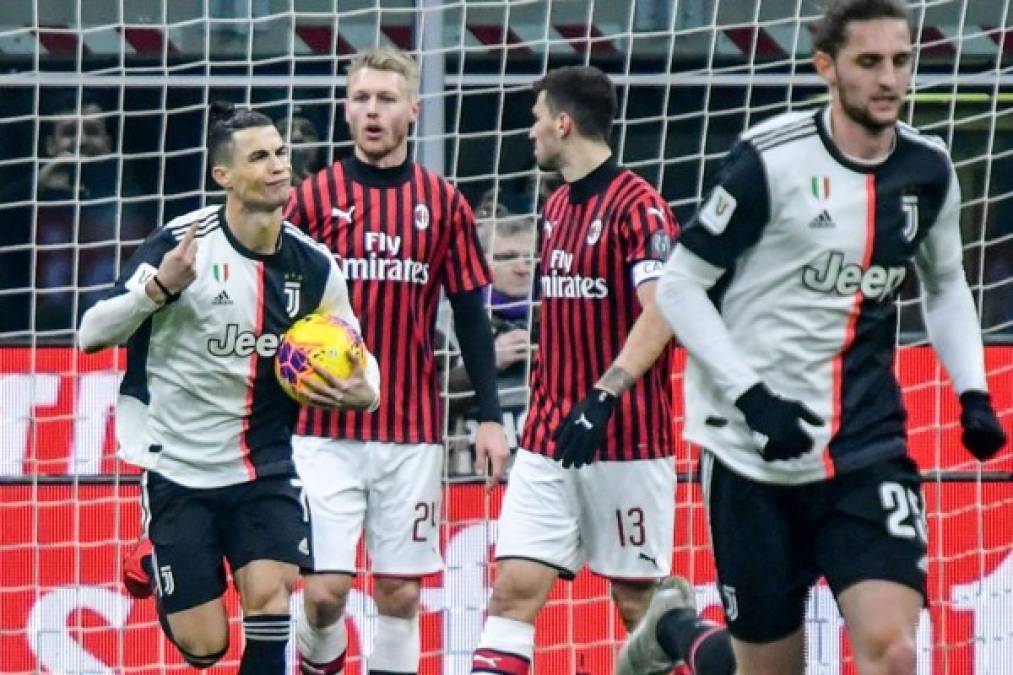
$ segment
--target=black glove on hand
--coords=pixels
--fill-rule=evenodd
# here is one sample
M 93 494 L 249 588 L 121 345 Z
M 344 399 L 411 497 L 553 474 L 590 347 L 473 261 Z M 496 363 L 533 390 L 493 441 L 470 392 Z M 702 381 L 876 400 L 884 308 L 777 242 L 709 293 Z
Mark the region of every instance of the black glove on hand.
M 962 409 L 960 422 L 963 429 L 962 442 L 966 449 L 980 461 L 985 461 L 993 457 L 1007 442 L 1007 438 L 992 406 L 989 394 L 981 391 L 968 391 L 959 396 Z
M 561 460 L 563 468 L 578 468 L 595 460 L 595 455 L 605 436 L 607 423 L 613 412 L 618 398 L 603 389 L 594 388 L 588 397 L 576 404 L 567 416 L 560 424 L 553 435 L 555 450 L 553 457 L 557 461 Z
M 787 400 L 775 395 L 762 383 L 757 383 L 740 396 L 734 404 L 742 411 L 750 428 L 767 437 L 768 441 L 760 453 L 766 461 L 793 459 L 812 449 L 813 439 L 800 425 L 801 420 L 815 426 L 823 426 L 823 420 L 799 401 Z

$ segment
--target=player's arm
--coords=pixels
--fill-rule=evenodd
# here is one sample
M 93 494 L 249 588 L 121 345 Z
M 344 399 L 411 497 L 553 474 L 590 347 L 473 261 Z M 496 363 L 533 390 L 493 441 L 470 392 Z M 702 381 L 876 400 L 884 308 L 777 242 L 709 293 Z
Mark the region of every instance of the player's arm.
M 340 380 L 325 370 L 318 369 L 317 373 L 327 382 L 327 386 L 314 387 L 312 381 L 308 381 L 307 386 L 314 391 L 308 396 L 314 405 L 335 409 L 354 409 L 374 411 L 380 406 L 380 374 L 377 362 L 372 353 L 367 352 L 367 363 L 365 368 L 356 371 L 348 378 Z M 318 312 L 336 316 L 350 325 L 361 334 L 360 324 L 350 305 L 345 278 L 333 258 L 322 248 L 330 262 L 327 282 Z
M 660 276 L 673 239 L 679 229 L 667 205 L 659 197 L 650 201 L 637 205 L 622 225 L 622 239 L 627 248 L 632 280 L 636 285 L 641 311 L 615 360 L 585 398 L 576 404 L 558 426 L 553 435 L 555 443 L 554 458 L 560 460 L 564 468 L 579 468 L 593 460 L 604 439 L 607 425 L 621 394 L 631 387 L 655 362 L 668 345 L 673 333 L 655 303 L 657 280 Z
M 87 353 L 124 343 L 149 317 L 166 304 L 175 300 L 195 279 L 197 244 L 195 235 L 198 223 L 193 222 L 177 245 L 168 230 L 160 230 L 152 234 L 137 251 L 128 263 L 110 296 L 100 301 L 86 311 L 81 321 L 78 336 L 80 346 Z
M 963 444 L 979 460 L 984 461 L 995 455 L 1006 442 L 1006 436 L 992 406 L 988 392 L 984 363 L 984 351 L 977 314 L 962 263 L 962 249 L 959 227 L 960 193 L 956 175 L 951 168 L 950 184 L 943 207 L 915 256 L 915 262 L 921 285 L 922 311 L 929 338 L 952 382 L 962 405 Z
M 800 425 L 801 420 L 819 426 L 823 421 L 801 403 L 780 398 L 768 389 L 734 342 L 708 292 L 735 262 L 737 257 L 756 243 L 772 215 L 765 168 L 755 149 L 748 142 L 740 142 L 730 154 L 708 199 L 693 218 L 668 261 L 657 289 L 656 303 L 678 339 L 728 399 L 742 412 L 749 427 L 769 438 L 761 453 L 768 460 L 789 459 L 810 451 L 813 439 Z
M 463 196 L 457 193 L 454 214 L 454 229 L 444 268 L 444 284 L 454 317 L 454 324 L 465 368 L 475 390 L 479 425 L 475 436 L 476 472 L 487 475 L 486 487 L 490 488 L 504 476 L 510 452 L 502 424 L 502 414 L 497 387 L 497 374 L 493 333 L 485 307 L 482 288 L 492 280 L 478 237 L 473 213 Z M 487 474 L 487 464 L 492 466 Z
M 492 329 L 485 306 L 482 289 L 473 289 L 448 296 L 454 319 L 454 327 L 466 372 L 476 396 L 479 422 L 491 422 L 502 423 L 502 414 L 497 387 L 497 372 L 495 360 L 495 349 Z

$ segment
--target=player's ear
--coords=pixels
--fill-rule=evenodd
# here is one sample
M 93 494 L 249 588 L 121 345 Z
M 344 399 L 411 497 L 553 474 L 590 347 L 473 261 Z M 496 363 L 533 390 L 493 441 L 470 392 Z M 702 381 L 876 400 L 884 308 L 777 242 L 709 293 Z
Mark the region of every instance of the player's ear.
M 228 167 L 222 164 L 215 164 L 212 168 L 212 178 L 220 187 L 226 190 L 232 188 L 231 173 Z
M 830 86 L 836 86 L 836 72 L 834 58 L 827 52 L 816 50 L 813 55 L 813 62 L 814 68 L 819 76 Z
M 570 134 L 573 128 L 573 119 L 567 112 L 560 112 L 556 118 L 556 126 L 558 133 L 559 131 L 560 138 L 565 138 Z

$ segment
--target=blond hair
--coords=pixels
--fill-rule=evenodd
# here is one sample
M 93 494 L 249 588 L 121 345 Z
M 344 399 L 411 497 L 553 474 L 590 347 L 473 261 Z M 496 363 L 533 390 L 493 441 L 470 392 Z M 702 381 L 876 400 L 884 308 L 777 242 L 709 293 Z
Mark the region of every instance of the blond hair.
M 360 52 L 353 57 L 347 68 L 347 75 L 350 79 L 355 72 L 365 68 L 376 70 L 393 72 L 402 75 L 406 80 L 409 96 L 414 99 L 418 97 L 419 79 L 419 69 L 416 61 L 406 54 L 398 50 L 385 47 L 377 47 Z

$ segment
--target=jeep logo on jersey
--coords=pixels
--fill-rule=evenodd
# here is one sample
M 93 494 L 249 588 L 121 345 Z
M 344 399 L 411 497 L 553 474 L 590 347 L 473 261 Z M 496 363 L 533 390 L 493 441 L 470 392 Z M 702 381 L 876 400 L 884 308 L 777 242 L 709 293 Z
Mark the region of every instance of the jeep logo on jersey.
M 240 331 L 239 326 L 233 323 L 228 323 L 224 336 L 208 338 L 208 350 L 211 355 L 219 357 L 235 356 L 248 357 L 255 352 L 261 357 L 273 357 L 277 351 L 280 340 L 278 335 L 267 333 L 257 336 L 252 331 L 246 330 Z
M 863 272 L 860 265 L 853 263 L 845 263 L 845 257 L 842 251 L 831 251 L 821 267 L 807 265 L 803 270 L 803 282 L 805 286 L 817 292 L 832 293 L 845 296 L 861 292 L 865 299 L 880 301 L 887 299 L 901 286 L 905 279 L 907 271 L 905 267 L 884 267 L 880 265 L 872 265 Z
M 599 241 L 602 233 L 603 227 L 601 219 L 595 219 L 590 225 L 586 240 L 587 245 L 593 245 Z
M 428 228 L 430 223 L 430 214 L 426 204 L 417 204 L 414 209 L 414 224 L 417 230 L 424 230 Z

